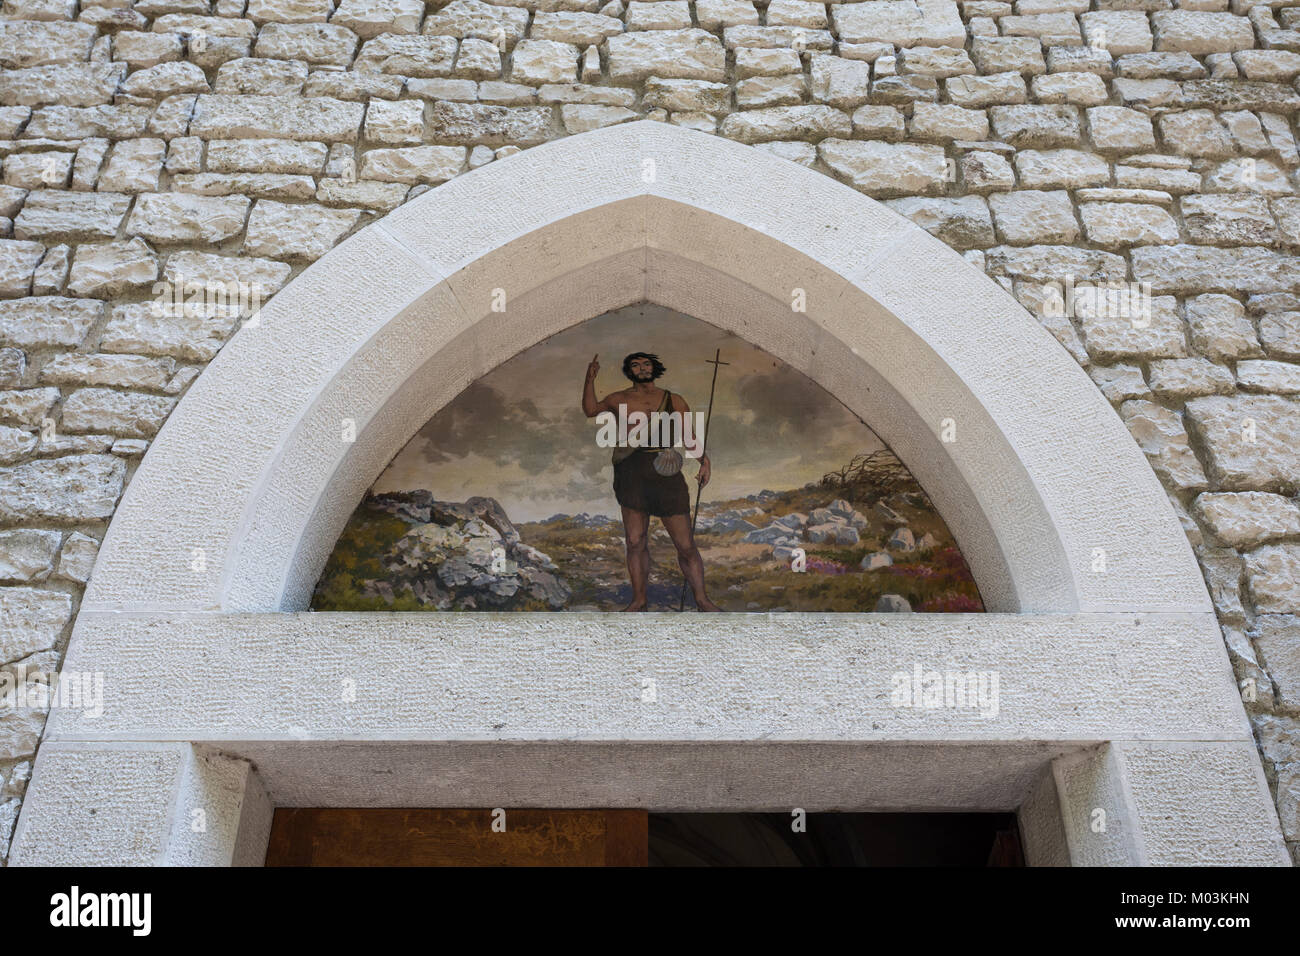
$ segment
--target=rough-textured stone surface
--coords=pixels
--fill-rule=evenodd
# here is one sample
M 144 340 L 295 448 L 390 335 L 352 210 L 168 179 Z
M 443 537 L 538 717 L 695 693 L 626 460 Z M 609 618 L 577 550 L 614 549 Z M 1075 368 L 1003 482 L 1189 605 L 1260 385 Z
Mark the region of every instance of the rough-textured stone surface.
M 941 147 L 826 139 L 819 148 L 820 157 L 831 169 L 862 191 L 875 196 L 893 196 L 903 194 L 934 194 L 942 191 L 948 172 L 945 155 Z
M 1300 404 L 1281 396 L 1252 396 L 1210 397 L 1192 400 L 1187 406 L 1188 419 L 1202 437 L 1207 453 L 1207 471 L 1217 487 L 1229 490 L 1270 490 L 1294 487 L 1300 472 L 1300 442 L 1296 442 L 1297 415 L 1300 411 Z
M 1300 536 L 1300 509 L 1294 501 L 1279 495 L 1260 492 L 1236 492 L 1232 493 L 1209 493 L 1198 496 L 1195 505 L 1197 515 L 1214 535 L 1225 544 L 1234 547 L 1248 547 L 1278 538 Z
M 44 519 L 75 521 L 110 517 L 123 487 L 125 467 L 121 460 L 103 455 L 75 455 L 59 458 L 38 460 L 0 469 L 0 518 L 9 521 Z

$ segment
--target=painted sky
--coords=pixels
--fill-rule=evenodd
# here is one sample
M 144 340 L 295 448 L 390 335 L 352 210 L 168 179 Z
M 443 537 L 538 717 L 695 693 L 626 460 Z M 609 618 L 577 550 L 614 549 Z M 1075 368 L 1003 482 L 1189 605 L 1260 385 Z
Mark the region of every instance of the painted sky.
M 612 490 L 611 450 L 595 444 L 596 422 L 586 418 L 579 407 L 587 362 L 598 352 L 601 366 L 595 389 L 600 398 L 629 384 L 620 371 L 623 357 L 634 350 L 656 353 L 668 370 L 657 385 L 684 396 L 693 410 L 706 411 L 715 348 L 729 365 L 720 368 L 708 444 L 713 473 L 705 499 L 726 500 L 770 489 L 779 491 L 799 487 L 845 465 L 854 455 L 875 451 L 884 446 L 869 428 L 820 387 L 773 356 L 735 336 L 693 318 L 659 306 L 642 304 L 602 315 L 556 335 L 510 359 L 470 386 L 421 428 L 374 484 L 375 493 L 427 489 L 440 499 L 462 501 L 475 494 L 498 498 L 514 522 L 537 520 L 559 513 L 619 514 Z M 685 470 L 693 493 L 696 464 L 688 460 Z

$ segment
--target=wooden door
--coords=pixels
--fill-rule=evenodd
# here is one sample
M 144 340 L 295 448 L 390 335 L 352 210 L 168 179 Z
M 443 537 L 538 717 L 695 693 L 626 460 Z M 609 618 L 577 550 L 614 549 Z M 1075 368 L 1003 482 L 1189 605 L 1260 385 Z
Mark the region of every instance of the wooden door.
M 488 809 L 284 808 L 275 810 L 266 866 L 647 866 L 648 849 L 648 813 L 643 810 L 566 810 L 506 809 L 503 828 L 493 828 L 494 814 Z

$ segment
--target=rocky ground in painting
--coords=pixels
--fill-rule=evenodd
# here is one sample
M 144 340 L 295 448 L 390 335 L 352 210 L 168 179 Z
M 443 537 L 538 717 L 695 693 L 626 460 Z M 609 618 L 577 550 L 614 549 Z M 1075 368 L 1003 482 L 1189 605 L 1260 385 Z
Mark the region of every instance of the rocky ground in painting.
M 472 497 L 463 503 L 439 501 L 428 491 L 368 496 L 349 522 L 318 585 L 313 607 L 319 610 L 535 610 L 564 608 L 571 595 L 550 557 L 523 542 L 501 505 L 491 497 Z
M 703 556 L 711 596 L 728 611 L 979 611 L 983 608 L 966 565 L 928 499 L 893 456 L 881 451 L 803 488 L 780 492 L 768 490 L 739 499 L 701 504 L 696 539 Z M 616 610 L 630 601 L 621 521 L 602 515 L 561 515 L 515 526 L 496 499 L 476 496 L 463 503 L 438 501 L 427 491 L 369 496 L 348 524 L 318 586 L 313 605 L 316 610 Z M 654 521 L 650 542 L 652 566 L 649 596 L 652 609 L 677 609 L 683 596 L 675 552 L 664 529 Z
M 726 611 L 980 611 L 984 609 L 964 561 L 929 499 L 892 454 L 879 452 L 859 457 L 840 470 L 802 488 L 785 491 L 766 490 L 738 499 L 701 503 L 696 539 L 706 566 L 706 580 L 712 599 Z M 615 519 L 557 515 L 545 521 L 520 525 L 523 538 L 552 556 L 574 595 L 568 609 L 616 609 L 629 601 L 621 522 Z M 681 600 L 681 579 L 672 542 L 657 521 L 652 521 L 650 609 L 677 609 Z M 806 557 L 805 571 L 792 570 L 798 548 Z M 684 607 L 694 607 L 688 592 Z

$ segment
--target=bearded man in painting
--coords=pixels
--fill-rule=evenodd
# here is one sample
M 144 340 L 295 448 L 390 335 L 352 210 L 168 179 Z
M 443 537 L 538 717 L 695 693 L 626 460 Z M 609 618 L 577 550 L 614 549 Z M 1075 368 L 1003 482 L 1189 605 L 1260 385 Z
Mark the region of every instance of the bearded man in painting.
M 680 470 L 681 456 L 673 450 L 673 436 L 660 434 L 651 426 L 646 443 L 616 445 L 613 451 L 615 496 L 621 508 L 625 534 L 628 571 L 633 594 L 625 611 L 646 611 L 650 562 L 648 535 L 650 516 L 659 517 L 676 548 L 678 563 L 700 611 L 720 611 L 705 593 L 703 562 L 693 539 L 690 516 L 690 493 Z M 597 400 L 594 383 L 600 367 L 597 354 L 587 368 L 581 406 L 588 419 L 604 414 L 625 422 L 640 416 L 680 423 L 689 421 L 690 409 L 685 399 L 654 384 L 667 371 L 656 355 L 637 351 L 625 357 L 622 370 L 632 385 Z M 697 480 L 701 488 L 710 480 L 711 468 L 707 455 L 701 454 Z

